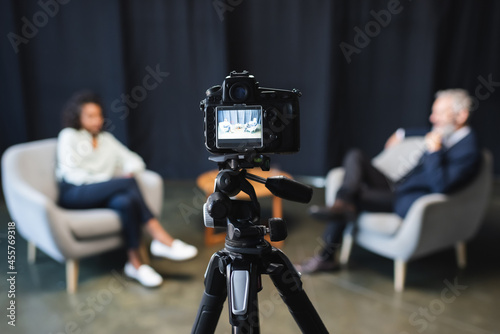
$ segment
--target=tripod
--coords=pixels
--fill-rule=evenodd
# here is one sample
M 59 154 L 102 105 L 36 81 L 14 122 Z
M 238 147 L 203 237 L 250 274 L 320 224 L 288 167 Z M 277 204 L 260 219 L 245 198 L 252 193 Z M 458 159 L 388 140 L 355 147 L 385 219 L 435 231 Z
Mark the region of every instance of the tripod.
M 302 287 L 300 276 L 284 253 L 269 244 L 264 238 L 265 234 L 269 233 L 272 241 L 280 241 L 285 239 L 287 235 L 286 226 L 281 218 L 270 218 L 268 226 L 258 225 L 260 218 L 260 207 L 253 186 L 248 182 L 247 178 L 264 184 L 275 195 L 283 198 L 305 203 L 311 201 L 312 189 L 295 181 L 282 177 L 275 177 L 266 179 L 247 173 L 246 168 L 254 165 L 254 161 L 259 161 L 258 165 L 264 170 L 269 169 L 269 158 L 261 156 L 258 160 L 236 155 L 210 158 L 219 163 L 220 171 L 216 179 L 214 193 L 210 195 L 204 206 L 204 218 L 206 227 L 227 227 L 227 234 L 224 249 L 213 254 L 207 268 L 205 275 L 205 289 L 191 334 L 214 334 L 226 297 L 228 301 L 229 319 L 233 334 L 260 334 L 258 298 L 257 294 L 262 288 L 261 275 L 265 274 L 269 276 L 302 332 L 309 334 L 329 333 Z M 241 191 L 249 195 L 250 201 L 229 199 Z

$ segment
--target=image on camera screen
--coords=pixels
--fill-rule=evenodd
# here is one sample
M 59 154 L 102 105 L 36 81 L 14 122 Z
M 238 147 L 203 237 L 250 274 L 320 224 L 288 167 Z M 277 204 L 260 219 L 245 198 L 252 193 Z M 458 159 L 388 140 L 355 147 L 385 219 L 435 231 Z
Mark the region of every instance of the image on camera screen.
M 217 129 L 216 144 L 217 148 L 247 149 L 250 148 L 263 148 L 262 121 L 262 106 L 222 106 L 216 108 L 216 116 Z

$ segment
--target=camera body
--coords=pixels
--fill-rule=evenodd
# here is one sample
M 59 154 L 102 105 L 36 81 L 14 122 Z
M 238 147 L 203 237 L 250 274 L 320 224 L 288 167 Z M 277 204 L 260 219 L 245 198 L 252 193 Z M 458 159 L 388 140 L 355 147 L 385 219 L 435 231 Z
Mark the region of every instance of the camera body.
M 225 79 L 222 85 L 213 86 L 207 90 L 205 99 L 200 102 L 200 109 L 204 112 L 205 144 L 208 151 L 214 154 L 221 154 L 242 153 L 252 151 L 269 154 L 274 153 L 294 153 L 300 150 L 300 123 L 298 98 L 302 95 L 299 90 L 288 90 L 259 87 L 258 82 L 247 71 L 239 72 L 232 71 Z

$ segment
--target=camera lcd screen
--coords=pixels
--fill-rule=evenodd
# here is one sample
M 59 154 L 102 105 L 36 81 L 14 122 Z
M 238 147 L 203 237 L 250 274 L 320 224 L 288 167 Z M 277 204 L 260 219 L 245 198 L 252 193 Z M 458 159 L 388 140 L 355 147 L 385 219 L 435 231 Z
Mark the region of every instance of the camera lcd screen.
M 217 125 L 216 134 L 216 144 L 217 148 L 227 148 L 240 150 L 252 148 L 263 148 L 262 121 L 262 106 L 221 106 L 216 108 L 216 121 Z

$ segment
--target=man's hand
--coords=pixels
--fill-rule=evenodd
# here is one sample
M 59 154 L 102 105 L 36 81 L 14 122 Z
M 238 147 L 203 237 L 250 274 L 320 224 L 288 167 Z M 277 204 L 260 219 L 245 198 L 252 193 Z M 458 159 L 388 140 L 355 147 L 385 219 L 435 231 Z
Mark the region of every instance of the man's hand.
M 439 133 L 435 131 L 430 131 L 432 132 L 427 133 L 425 137 L 425 142 L 427 149 L 428 153 L 433 153 L 438 151 L 441 149 L 442 145 L 442 135 Z

